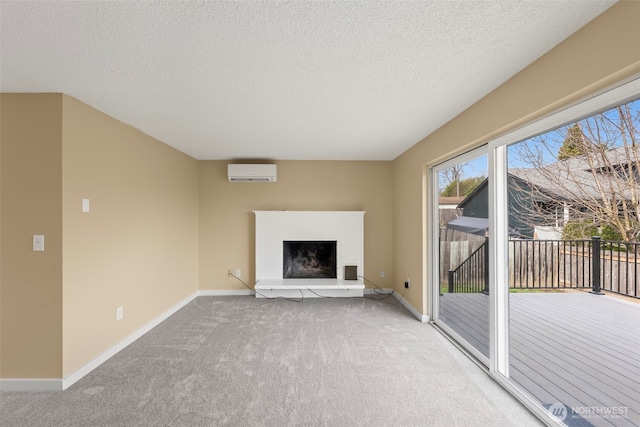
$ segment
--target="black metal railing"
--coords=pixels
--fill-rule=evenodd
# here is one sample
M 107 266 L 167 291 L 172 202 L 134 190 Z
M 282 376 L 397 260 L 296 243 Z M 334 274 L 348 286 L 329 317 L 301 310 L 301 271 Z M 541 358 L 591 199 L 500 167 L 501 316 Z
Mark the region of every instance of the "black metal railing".
M 599 245 L 599 256 L 594 253 L 593 258 L 599 261 L 599 269 L 600 277 L 596 277 L 594 280 L 601 284 L 597 290 L 595 285 L 592 292 L 597 293 L 601 290 L 636 298 L 640 298 L 640 286 L 638 286 L 640 265 L 640 243 L 631 243 L 615 241 L 601 241 Z M 594 249 L 598 239 L 594 237 Z
M 509 245 L 509 288 L 532 289 L 539 288 L 543 289 L 564 288 L 587 288 L 592 287 L 593 260 L 591 254 L 591 240 L 510 240 Z
M 488 276 L 489 272 L 488 265 L 488 240 L 487 238 L 472 254 L 459 265 L 456 269 L 448 271 L 448 287 L 449 293 L 467 293 L 488 292 Z
M 573 240 L 509 240 L 509 288 L 514 289 L 588 289 L 595 294 L 600 294 L 605 291 L 640 299 L 639 279 L 640 261 L 640 243 L 605 241 L 596 236 L 591 239 Z M 488 247 L 487 240 L 455 269 L 448 271 L 448 288 L 450 293 L 488 292 Z

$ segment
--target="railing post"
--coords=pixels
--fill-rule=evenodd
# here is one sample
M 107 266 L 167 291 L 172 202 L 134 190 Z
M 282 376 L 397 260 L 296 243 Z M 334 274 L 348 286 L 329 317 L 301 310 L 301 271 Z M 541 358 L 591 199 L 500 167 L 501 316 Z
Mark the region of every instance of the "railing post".
M 604 295 L 601 291 L 601 260 L 600 256 L 601 242 L 601 236 L 592 236 L 592 290 L 590 293 L 598 295 Z
M 449 293 L 454 293 L 454 271 L 452 270 L 448 270 L 448 281 Z
M 489 293 L 489 241 L 488 243 L 489 237 L 487 236 L 485 237 L 484 250 L 484 286 L 483 293 L 488 295 Z

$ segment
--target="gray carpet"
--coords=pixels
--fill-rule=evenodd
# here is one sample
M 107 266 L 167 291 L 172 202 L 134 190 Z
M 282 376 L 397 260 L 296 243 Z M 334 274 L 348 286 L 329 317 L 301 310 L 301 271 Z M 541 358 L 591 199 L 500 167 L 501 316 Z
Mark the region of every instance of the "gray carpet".
M 341 299 L 308 299 L 300 303 L 278 300 L 257 299 L 248 297 L 199 297 L 65 391 L 52 393 L 0 393 L 0 426 L 422 426 L 541 426 L 533 416 L 428 324 L 421 324 L 393 298 L 379 301 L 363 298 Z

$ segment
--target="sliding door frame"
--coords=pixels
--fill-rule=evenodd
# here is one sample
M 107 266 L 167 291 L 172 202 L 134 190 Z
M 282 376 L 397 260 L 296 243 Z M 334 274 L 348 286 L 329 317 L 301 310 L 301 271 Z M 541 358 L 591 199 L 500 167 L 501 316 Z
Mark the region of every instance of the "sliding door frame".
M 509 378 L 509 321 L 508 254 L 507 146 L 577 121 L 640 97 L 640 74 L 620 82 L 613 87 L 598 92 L 567 107 L 492 140 L 488 144 L 435 166 L 429 168 L 430 188 L 430 199 L 429 219 L 431 263 L 430 284 L 431 313 L 434 320 L 438 318 L 439 274 L 439 237 L 438 221 L 435 220 L 438 208 L 437 172 L 447 167 L 478 155 L 488 153 L 489 203 L 489 229 L 493 238 L 489 238 L 490 354 L 489 360 L 483 359 L 488 366 L 490 375 L 530 410 L 550 425 L 563 426 L 563 424 L 523 390 L 513 384 Z M 478 352 L 469 346 L 463 346 L 478 358 Z M 460 338 L 445 326 L 444 330 L 455 338 Z
M 430 240 L 431 265 L 435 268 L 430 268 L 430 295 L 431 307 L 430 312 L 432 321 L 440 328 L 449 335 L 454 338 L 456 342 L 475 357 L 484 366 L 489 367 L 490 359 L 469 344 L 444 322 L 439 319 L 440 271 L 439 208 L 439 185 L 438 173 L 457 164 L 463 163 L 488 154 L 488 145 L 484 145 L 436 165 L 429 168 L 430 196 L 429 211 L 428 215 L 430 235 L 433 236 Z

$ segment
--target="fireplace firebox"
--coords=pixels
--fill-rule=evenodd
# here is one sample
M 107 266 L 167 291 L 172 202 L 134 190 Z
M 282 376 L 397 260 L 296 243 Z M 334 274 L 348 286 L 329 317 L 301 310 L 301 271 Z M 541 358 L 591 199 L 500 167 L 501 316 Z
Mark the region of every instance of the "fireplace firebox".
M 283 278 L 337 278 L 336 255 L 336 251 L 337 241 L 283 241 Z

